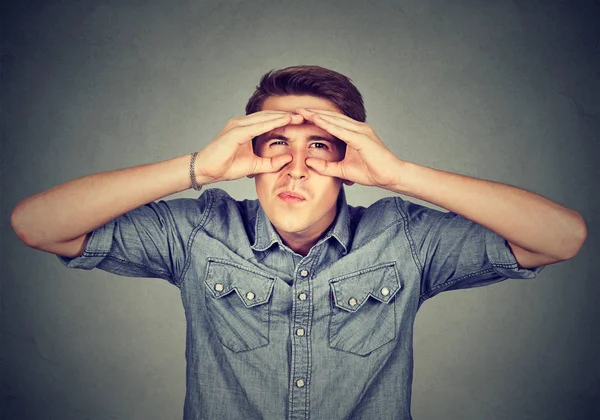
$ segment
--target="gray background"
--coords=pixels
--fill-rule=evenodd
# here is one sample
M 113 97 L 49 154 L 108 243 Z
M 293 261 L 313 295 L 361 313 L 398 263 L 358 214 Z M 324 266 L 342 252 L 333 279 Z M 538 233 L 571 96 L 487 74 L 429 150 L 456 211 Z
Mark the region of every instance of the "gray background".
M 229 118 L 240 115 L 260 76 L 266 71 L 295 64 L 319 64 L 351 76 L 365 97 L 369 123 L 398 157 L 427 166 L 511 184 L 533 191 L 579 211 L 588 222 L 588 240 L 575 259 L 547 267 L 536 280 L 512 280 L 480 289 L 444 293 L 424 305 L 416 320 L 413 414 L 416 419 L 589 419 L 600 415 L 599 279 L 591 269 L 600 249 L 597 187 L 599 156 L 599 7 L 592 2 L 522 1 L 382 1 L 378 2 L 256 1 L 153 1 L 22 1 L 2 6 L 2 412 L 5 419 L 176 419 L 182 416 L 184 393 L 184 315 L 177 289 L 161 280 L 118 277 L 101 271 L 68 270 L 53 255 L 28 248 L 15 237 L 8 218 L 18 200 L 83 175 L 172 158 L 200 149 L 215 137 Z M 380 189 L 355 186 L 346 189 L 350 204 L 366 206 L 390 193 Z M 256 197 L 252 180 L 216 184 L 239 199 Z M 192 190 L 168 198 L 198 196 Z

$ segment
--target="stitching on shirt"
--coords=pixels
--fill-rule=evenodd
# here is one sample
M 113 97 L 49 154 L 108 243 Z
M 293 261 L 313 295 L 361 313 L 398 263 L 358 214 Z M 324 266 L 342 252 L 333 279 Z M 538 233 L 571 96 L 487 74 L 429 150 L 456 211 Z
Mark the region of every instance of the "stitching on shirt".
M 134 266 L 145 269 L 147 271 L 156 275 L 161 278 L 173 279 L 169 272 L 160 270 L 155 270 L 144 264 L 138 263 L 133 262 L 121 259 L 112 255 L 107 255 L 103 257 L 106 260 L 110 260 L 118 262 L 124 265 L 129 265 Z
M 294 383 L 296 379 L 293 374 L 290 374 L 289 390 L 290 390 L 292 394 L 288 402 L 288 412 L 293 414 L 294 400 L 294 395 L 295 390 Z M 296 372 L 296 359 L 294 354 L 295 350 L 295 346 L 292 345 L 291 348 L 292 355 L 291 360 L 291 372 Z M 292 333 L 293 326 L 290 322 L 290 333 L 293 338 L 293 331 Z M 294 307 L 296 304 L 294 301 Z
M 188 270 L 191 264 L 191 248 L 195 240 L 196 235 L 200 230 L 204 230 L 204 225 L 207 221 L 212 210 L 214 202 L 214 195 L 212 189 L 208 189 L 205 193 L 207 196 L 207 206 L 203 216 L 198 226 L 195 227 L 190 235 L 190 236 L 186 245 L 186 260 L 184 264 L 184 268 L 182 272 L 181 276 L 178 280 L 177 286 L 181 287 L 183 283 Z
M 255 230 L 255 243 L 254 247 L 257 251 L 264 252 L 268 249 L 275 243 L 280 243 L 276 238 L 272 237 L 269 243 L 263 246 L 261 243 L 263 240 L 261 234 L 261 229 L 260 218 L 259 213 L 261 209 L 259 208 L 256 213 Z
M 254 242 L 257 247 L 260 242 L 260 228 L 259 230 L 260 224 L 260 218 L 258 214 L 259 209 L 257 209 L 255 221 L 254 225 L 255 233 L 255 240 Z
M 434 291 L 448 283 L 449 282 L 436 286 L 433 289 L 429 290 L 422 291 L 420 298 L 421 302 L 428 298 Z M 421 278 L 420 286 L 422 286 L 422 282 L 424 274 L 424 267 L 418 258 L 418 254 L 415 246 L 415 253 L 414 258 L 419 262 L 420 280 Z M 432 228 L 436 228 L 446 216 L 451 213 L 445 212 L 447 213 L 441 213 L 435 222 Z M 455 282 L 468 277 L 478 273 L 472 273 L 463 276 L 457 279 L 450 284 L 454 284 Z M 428 296 L 424 299 L 422 299 L 423 296 Z M 483 274 L 484 271 L 478 274 Z
M 384 234 L 388 230 L 397 225 L 398 224 L 402 223 L 402 221 L 400 220 L 395 220 L 385 227 L 379 232 L 368 240 L 369 241 L 364 242 L 360 248 L 364 247 L 375 240 L 380 236 Z
M 390 262 L 385 262 L 375 266 L 369 267 L 365 269 L 334 278 L 329 280 L 330 289 L 332 289 L 333 296 L 332 305 L 343 309 L 347 311 L 348 309 L 338 304 L 339 299 L 336 286 L 339 282 L 349 278 L 360 276 L 366 273 L 379 270 L 385 268 L 393 268 L 394 273 L 393 276 L 395 280 L 394 287 L 394 291 L 390 294 L 388 302 L 382 301 L 381 298 L 376 295 L 372 287 L 368 287 L 364 283 L 361 292 L 361 300 L 358 306 L 356 306 L 351 312 L 357 312 L 370 297 L 382 303 L 387 304 L 394 301 L 393 297 L 402 289 L 402 282 L 401 282 L 397 267 L 397 261 L 392 261 Z M 363 300 L 362 296 L 365 290 L 368 291 L 366 296 Z M 375 289 L 379 287 L 378 285 Z
M 117 257 L 110 254 L 110 250 L 106 251 L 91 251 L 83 250 L 82 257 L 92 258 L 95 257 L 100 257 L 106 260 L 111 260 L 122 264 L 127 266 L 128 265 L 133 266 L 144 269 L 147 271 L 156 275 L 160 278 L 164 278 L 173 279 L 170 273 L 166 271 L 153 269 L 147 265 L 126 260 Z
M 422 277 L 423 271 L 423 266 L 418 257 L 418 255 L 414 241 L 410 232 L 408 218 L 400 204 L 401 204 L 401 200 L 399 197 L 395 197 L 395 202 L 398 210 L 401 216 L 404 221 L 404 229 L 406 237 L 410 247 L 413 260 L 415 263 L 419 272 Z
M 379 264 L 362 269 L 336 277 L 330 280 L 330 284 L 348 278 L 353 277 L 364 274 L 369 272 L 378 270 L 384 267 L 389 267 L 396 266 L 396 261 L 390 261 L 386 262 L 383 262 Z
M 308 420 L 310 412 L 309 410 L 310 406 L 310 385 L 312 381 L 312 359 L 312 336 L 313 338 L 312 325 L 314 299 L 309 299 L 308 306 L 307 329 L 308 333 L 308 337 L 306 341 L 307 361 L 307 371 L 310 374 L 306 376 L 307 382 L 305 390 L 306 395 L 305 400 L 305 415 Z M 318 262 L 316 257 L 312 257 L 313 260 L 309 269 L 311 274 L 309 279 L 307 280 L 309 296 L 313 296 L 313 283 L 314 275 Z
M 440 289 L 445 289 L 465 279 L 476 276 L 489 273 L 494 272 L 496 267 L 509 269 L 513 269 L 517 268 L 517 264 L 493 263 L 490 268 L 480 270 L 472 273 L 466 274 L 453 280 L 449 280 L 445 282 L 434 287 L 430 290 L 421 294 L 420 299 L 423 301 L 429 298 L 435 292 Z
M 453 280 L 449 280 L 430 289 L 421 293 L 419 298 L 421 303 L 430 297 L 435 294 L 435 292 L 441 289 L 443 290 L 467 278 L 493 272 L 495 267 L 510 269 L 518 268 L 518 265 L 515 263 L 498 263 L 490 262 L 491 267 L 486 269 L 466 274 Z M 453 213 L 449 212 L 441 214 L 436 221 L 436 226 L 440 224 L 444 218 Z M 421 273 L 421 278 L 424 276 L 423 267 Z
M 245 266 L 225 259 L 210 257 L 207 261 L 219 263 L 225 265 L 233 266 L 241 270 L 262 276 L 263 277 L 268 278 L 274 280 L 277 278 L 269 273 L 268 274 L 262 271 Z
M 345 228 L 344 230 L 344 226 L 340 226 L 340 230 L 342 230 L 339 235 L 333 229 L 330 236 L 336 239 L 338 243 L 342 247 L 341 254 L 344 255 L 348 253 L 348 249 L 350 240 L 351 224 L 352 216 L 347 202 L 344 208 L 347 214 Z M 346 237 L 346 244 L 341 237 L 345 235 Z M 336 216 L 339 217 L 339 213 L 343 211 L 341 208 L 339 212 Z
M 276 238 L 272 236 L 270 237 L 266 237 L 266 239 L 270 239 L 270 242 L 267 244 L 261 244 L 264 240 L 262 235 L 261 237 L 262 230 L 261 226 L 261 221 L 262 217 L 260 217 L 259 213 L 262 209 L 257 209 L 255 231 L 256 241 L 257 250 L 264 252 L 268 249 L 275 243 L 280 243 Z M 268 221 L 265 222 L 265 227 L 268 233 L 269 229 L 267 225 Z M 268 220 L 268 216 L 267 219 Z
M 110 251 L 84 251 L 82 255 L 82 256 L 87 257 L 104 257 L 108 256 Z

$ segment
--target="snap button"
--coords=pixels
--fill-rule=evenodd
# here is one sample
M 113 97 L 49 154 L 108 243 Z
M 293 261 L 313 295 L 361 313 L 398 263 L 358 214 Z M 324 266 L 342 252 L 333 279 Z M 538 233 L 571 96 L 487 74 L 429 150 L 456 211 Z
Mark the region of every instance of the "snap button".
M 304 336 L 305 334 L 305 330 L 302 328 L 300 328 L 296 330 L 296 335 L 299 336 Z
M 301 301 L 305 301 L 307 298 L 307 294 L 305 293 L 301 293 L 298 295 L 298 299 Z
M 252 292 L 248 292 L 246 295 L 246 298 L 251 301 L 254 300 L 255 296 L 256 295 Z
M 300 388 L 304 386 L 305 384 L 303 379 L 298 379 L 296 382 L 296 386 Z
M 307 270 L 302 270 L 300 273 L 301 276 L 303 277 L 307 277 L 309 273 L 308 272 Z
M 390 291 L 387 287 L 383 287 L 380 292 L 384 296 L 388 296 L 390 292 Z
M 215 283 L 214 289 L 215 291 L 220 292 L 224 290 L 224 288 L 223 284 L 217 283 L 216 285 Z
M 355 298 L 351 298 L 348 300 L 348 304 L 351 306 L 355 306 L 357 304 L 357 300 Z

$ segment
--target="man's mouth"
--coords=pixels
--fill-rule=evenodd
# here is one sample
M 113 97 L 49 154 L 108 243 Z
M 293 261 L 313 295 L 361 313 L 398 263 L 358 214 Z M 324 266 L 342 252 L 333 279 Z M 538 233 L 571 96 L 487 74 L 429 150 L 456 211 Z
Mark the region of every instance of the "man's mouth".
M 304 201 L 305 199 L 304 197 L 298 194 L 288 191 L 278 194 L 279 198 L 286 202 L 290 203 L 294 203 Z

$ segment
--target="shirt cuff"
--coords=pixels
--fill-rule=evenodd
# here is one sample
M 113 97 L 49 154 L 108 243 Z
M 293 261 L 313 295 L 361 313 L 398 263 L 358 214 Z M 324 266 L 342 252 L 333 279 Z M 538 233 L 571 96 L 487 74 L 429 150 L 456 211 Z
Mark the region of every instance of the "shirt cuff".
M 58 258 L 66 267 L 73 268 L 85 269 L 89 270 L 95 268 L 109 253 L 111 248 L 115 222 L 111 221 L 100 227 L 92 231 L 82 255 L 77 257 L 69 257 L 57 255 Z
M 492 231 L 488 230 L 486 234 L 486 249 L 489 260 L 497 273 L 509 278 L 518 279 L 526 279 L 538 277 L 537 275 L 545 266 L 540 266 L 532 268 L 520 268 L 516 259 L 509 246 L 508 241 L 503 238 Z

